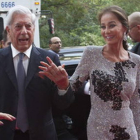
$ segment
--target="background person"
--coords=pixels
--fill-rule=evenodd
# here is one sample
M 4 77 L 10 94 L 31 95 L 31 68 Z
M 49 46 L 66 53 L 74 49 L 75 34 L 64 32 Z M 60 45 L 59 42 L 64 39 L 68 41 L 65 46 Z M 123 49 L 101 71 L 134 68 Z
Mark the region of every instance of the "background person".
M 49 41 L 49 46 L 50 50 L 51 50 L 56 53 L 58 54 L 60 50 L 62 47 L 62 42 L 60 38 L 58 37 L 52 37 Z
M 6 29 L 10 37 L 11 41 L 11 45 L 9 47 L 0 50 L 0 78 L 1 76 L 0 85 L 0 112 L 8 113 L 16 117 L 16 120 L 11 122 L 3 119 L 4 125 L 0 126 L 0 140 L 57 140 L 55 128 L 52 116 L 52 104 L 54 104 L 58 107 L 62 109 L 68 107 L 74 98 L 72 92 L 68 88 L 69 93 L 64 95 L 62 94 L 63 87 L 61 86 L 57 88 L 55 84 L 51 80 L 47 78 L 41 79 L 38 74 L 40 70 L 38 67 L 41 61 L 45 61 L 47 64 L 46 56 L 50 57 L 53 61 L 55 65 L 59 66 L 60 62 L 57 55 L 32 45 L 34 38 L 35 25 L 35 21 L 36 17 L 28 8 L 21 6 L 15 6 L 10 9 L 7 16 L 7 24 Z
M 134 43 L 137 43 L 135 46 L 134 45 L 130 51 L 135 53 L 139 55 L 140 55 L 140 12 L 134 12 L 128 16 L 129 24 L 129 35 L 130 37 Z
M 104 140 L 102 139 L 111 140 L 115 139 L 124 140 L 140 140 L 140 104 L 139 100 L 140 82 L 140 56 L 133 53 L 127 51 L 128 45 L 127 47 L 126 36 L 129 28 L 128 23 L 128 18 L 124 10 L 117 6 L 111 6 L 102 10 L 99 14 L 99 20 L 101 29 L 101 33 L 106 43 L 103 47 L 98 47 L 90 46 L 85 49 L 84 53 L 80 62 L 76 70 L 73 75 L 70 79 L 70 83 L 64 88 L 67 89 L 67 87 L 71 88 L 76 91 L 81 87 L 83 82 L 89 77 L 90 77 L 91 108 L 88 120 L 87 128 L 87 132 L 88 140 Z M 49 64 L 42 62 L 41 63 L 43 66 L 38 67 L 43 71 L 38 72 L 43 76 L 43 75 L 48 77 L 55 82 L 57 86 L 62 86 L 63 80 L 66 81 L 63 74 L 58 76 L 55 74 L 60 69 L 64 70 L 62 64 L 62 68 L 54 67 L 54 65 L 50 58 L 48 58 Z
M 11 41 L 9 35 L 7 33 L 6 28 L 3 32 L 2 37 L 1 44 L 2 42 L 2 48 L 8 47 L 10 45 Z
M 77 140 L 75 136 L 70 133 L 69 130 L 72 129 L 72 119 L 68 116 L 65 114 L 65 110 L 61 110 L 59 109 L 55 106 L 53 106 L 52 109 L 52 111 L 54 122 L 55 125 L 58 138 L 58 140 Z M 62 46 L 62 42 L 60 38 L 58 37 L 53 37 L 49 40 L 49 44 L 50 50 L 48 51 L 51 51 L 57 54 L 59 58 L 59 54 L 58 54 Z

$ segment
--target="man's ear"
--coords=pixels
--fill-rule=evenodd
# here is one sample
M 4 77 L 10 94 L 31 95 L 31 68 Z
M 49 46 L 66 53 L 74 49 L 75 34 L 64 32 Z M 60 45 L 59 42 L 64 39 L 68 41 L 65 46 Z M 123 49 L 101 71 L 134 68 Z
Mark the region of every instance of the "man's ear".
M 9 35 L 10 30 L 8 26 L 6 26 L 6 30 Z
M 51 44 L 49 44 L 49 48 L 51 49 Z

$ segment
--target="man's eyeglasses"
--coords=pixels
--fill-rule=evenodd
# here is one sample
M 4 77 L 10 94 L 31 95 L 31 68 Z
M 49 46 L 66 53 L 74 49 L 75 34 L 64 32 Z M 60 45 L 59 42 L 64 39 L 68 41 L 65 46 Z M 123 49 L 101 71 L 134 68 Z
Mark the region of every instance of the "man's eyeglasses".
M 135 27 L 138 25 L 134 25 L 136 26 L 131 26 L 133 27 L 129 28 L 129 32 Z
M 50 43 L 53 44 L 59 44 L 60 43 L 61 45 L 61 41 L 57 41 L 55 42 Z

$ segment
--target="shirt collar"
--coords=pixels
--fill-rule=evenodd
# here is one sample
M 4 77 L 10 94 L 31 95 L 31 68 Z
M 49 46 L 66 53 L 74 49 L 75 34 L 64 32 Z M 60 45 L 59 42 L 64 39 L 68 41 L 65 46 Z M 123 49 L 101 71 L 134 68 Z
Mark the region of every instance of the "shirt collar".
M 13 58 L 19 54 L 20 52 L 16 49 L 15 48 L 11 43 L 12 54 Z M 25 52 L 23 52 L 29 59 L 30 57 L 32 48 L 32 44 Z

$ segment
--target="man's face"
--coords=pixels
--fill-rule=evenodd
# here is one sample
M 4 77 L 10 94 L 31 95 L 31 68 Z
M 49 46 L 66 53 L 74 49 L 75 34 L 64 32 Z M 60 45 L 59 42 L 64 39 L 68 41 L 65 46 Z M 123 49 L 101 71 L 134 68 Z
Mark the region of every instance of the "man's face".
M 137 28 L 138 25 L 132 25 L 134 24 L 130 25 L 129 26 L 129 31 L 128 35 L 129 35 L 133 42 L 140 42 L 140 34 L 138 30 L 138 26 Z
M 138 25 L 135 21 L 134 23 L 133 15 L 129 15 L 131 16 L 128 16 L 129 27 L 129 31 L 128 34 L 134 43 L 135 42 L 140 42 L 140 25 Z
M 60 50 L 62 46 L 62 42 L 61 41 L 58 37 L 55 37 L 51 39 L 51 42 L 53 43 L 49 44 L 51 50 L 55 52 L 55 53 L 59 53 Z
M 11 42 L 16 49 L 21 52 L 23 52 L 27 50 L 29 48 L 33 42 L 34 36 L 34 32 L 35 28 L 33 24 L 32 23 L 30 15 L 19 14 L 15 14 L 13 17 L 13 20 L 11 25 L 7 27 L 7 31 L 9 34 L 11 41 Z

